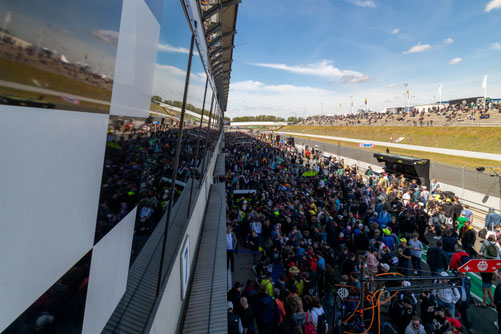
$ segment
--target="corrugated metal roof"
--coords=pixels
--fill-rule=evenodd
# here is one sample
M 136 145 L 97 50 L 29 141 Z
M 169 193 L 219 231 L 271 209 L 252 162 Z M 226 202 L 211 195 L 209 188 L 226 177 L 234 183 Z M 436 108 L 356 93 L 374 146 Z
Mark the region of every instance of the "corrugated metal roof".
M 187 334 L 214 333 L 227 334 L 227 275 L 226 260 L 225 227 L 226 215 L 225 184 L 220 183 L 212 185 L 205 217 L 203 230 L 192 286 L 189 294 L 186 314 L 185 314 L 182 332 Z

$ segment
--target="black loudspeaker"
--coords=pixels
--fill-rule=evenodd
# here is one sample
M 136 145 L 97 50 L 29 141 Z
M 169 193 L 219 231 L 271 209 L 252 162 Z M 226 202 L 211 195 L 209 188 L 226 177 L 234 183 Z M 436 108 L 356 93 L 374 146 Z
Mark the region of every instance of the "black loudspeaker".
M 291 137 L 287 138 L 287 141 L 289 145 L 294 146 L 295 146 L 295 144 L 294 137 Z
M 279 144 L 280 142 L 280 136 L 278 135 L 276 135 L 276 143 Z

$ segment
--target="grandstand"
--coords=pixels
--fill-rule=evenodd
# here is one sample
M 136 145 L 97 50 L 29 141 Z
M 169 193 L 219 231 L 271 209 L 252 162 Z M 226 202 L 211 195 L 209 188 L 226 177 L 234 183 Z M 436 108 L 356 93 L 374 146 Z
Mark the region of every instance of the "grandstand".
M 363 125 L 376 126 L 501 126 L 501 110 L 499 104 L 493 104 L 489 110 L 483 112 L 481 105 L 462 106 L 458 104 L 449 104 L 438 107 L 425 108 L 428 110 L 421 109 L 417 107 L 408 113 L 404 112 L 395 113 L 391 112 L 380 113 L 376 112 L 366 113 L 325 116 L 312 116 L 299 123 L 303 125 L 318 125 L 359 126 Z

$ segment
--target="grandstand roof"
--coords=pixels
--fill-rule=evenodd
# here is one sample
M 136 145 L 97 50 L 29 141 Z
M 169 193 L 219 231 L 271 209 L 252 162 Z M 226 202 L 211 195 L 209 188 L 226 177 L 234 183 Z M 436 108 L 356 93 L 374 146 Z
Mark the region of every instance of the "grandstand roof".
M 231 77 L 233 49 L 235 47 L 234 42 L 236 31 L 236 21 L 238 10 L 238 5 L 242 0 L 208 0 L 201 2 L 205 4 L 200 8 L 204 22 L 203 26 L 208 47 L 210 68 L 214 78 L 221 105 L 220 106 L 223 113 L 226 109 L 229 89 L 229 82 Z

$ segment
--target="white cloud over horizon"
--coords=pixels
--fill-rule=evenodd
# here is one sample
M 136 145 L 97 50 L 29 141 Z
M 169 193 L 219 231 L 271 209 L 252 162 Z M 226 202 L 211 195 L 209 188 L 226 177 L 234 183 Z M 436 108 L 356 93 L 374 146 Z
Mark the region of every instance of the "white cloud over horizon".
M 173 46 L 167 43 L 159 43 L 157 48 L 159 51 L 171 53 L 176 53 L 189 54 L 189 49 L 183 47 L 179 47 Z M 192 52 L 197 55 L 198 55 L 198 52 L 196 51 Z
M 431 48 L 431 45 L 429 44 L 424 44 L 418 43 L 418 44 L 412 47 L 407 51 L 402 52 L 402 54 L 408 54 L 425 52 Z
M 354 5 L 360 7 L 370 7 L 375 8 L 376 6 L 376 4 L 374 0 L 349 0 L 347 1 Z
M 393 30 L 389 33 L 394 34 L 398 34 L 399 32 L 399 28 L 397 28 Z
M 449 37 L 449 38 L 446 39 L 442 42 L 446 45 L 449 45 L 453 43 L 454 41 L 453 39 Z
M 332 61 L 327 60 L 323 60 L 317 63 L 309 64 L 300 66 L 296 65 L 290 66 L 290 65 L 275 63 L 250 63 L 252 65 L 260 67 L 276 69 L 285 71 L 296 74 L 316 76 L 330 78 L 340 79 L 342 83 L 347 84 L 363 83 L 372 79 L 369 76 L 360 72 L 351 70 L 342 70 L 332 65 Z
M 456 57 L 457 58 L 453 58 L 449 63 L 449 64 L 454 65 L 460 63 L 462 60 L 462 58 Z
M 491 48 L 495 50 L 501 50 L 501 44 L 500 42 L 496 42 L 491 44 Z
M 242 116 L 273 115 L 286 118 L 292 116 L 306 117 L 320 114 L 322 109 L 324 114 L 345 114 L 351 112 L 351 96 L 353 96 L 354 104 L 353 112 L 364 106 L 364 99 L 368 97 L 368 104 L 371 109 L 380 112 L 386 107 L 402 106 L 405 100 L 405 87 L 394 84 L 367 89 L 358 86 L 354 89 L 349 89 L 342 91 L 287 84 L 270 85 L 260 81 L 247 80 L 230 83 L 230 95 L 227 116 L 232 117 Z M 481 90 L 478 77 L 470 77 L 442 83 L 444 91 L 443 100 L 454 99 L 479 94 Z M 437 95 L 437 83 L 423 82 L 408 85 L 412 96 L 411 105 L 427 104 L 433 102 L 433 96 Z M 501 83 L 496 82 L 491 85 L 490 90 L 495 91 L 501 89 Z
M 488 3 L 487 3 L 484 11 L 487 12 L 489 12 L 496 9 L 501 9 L 501 0 L 492 0 Z

